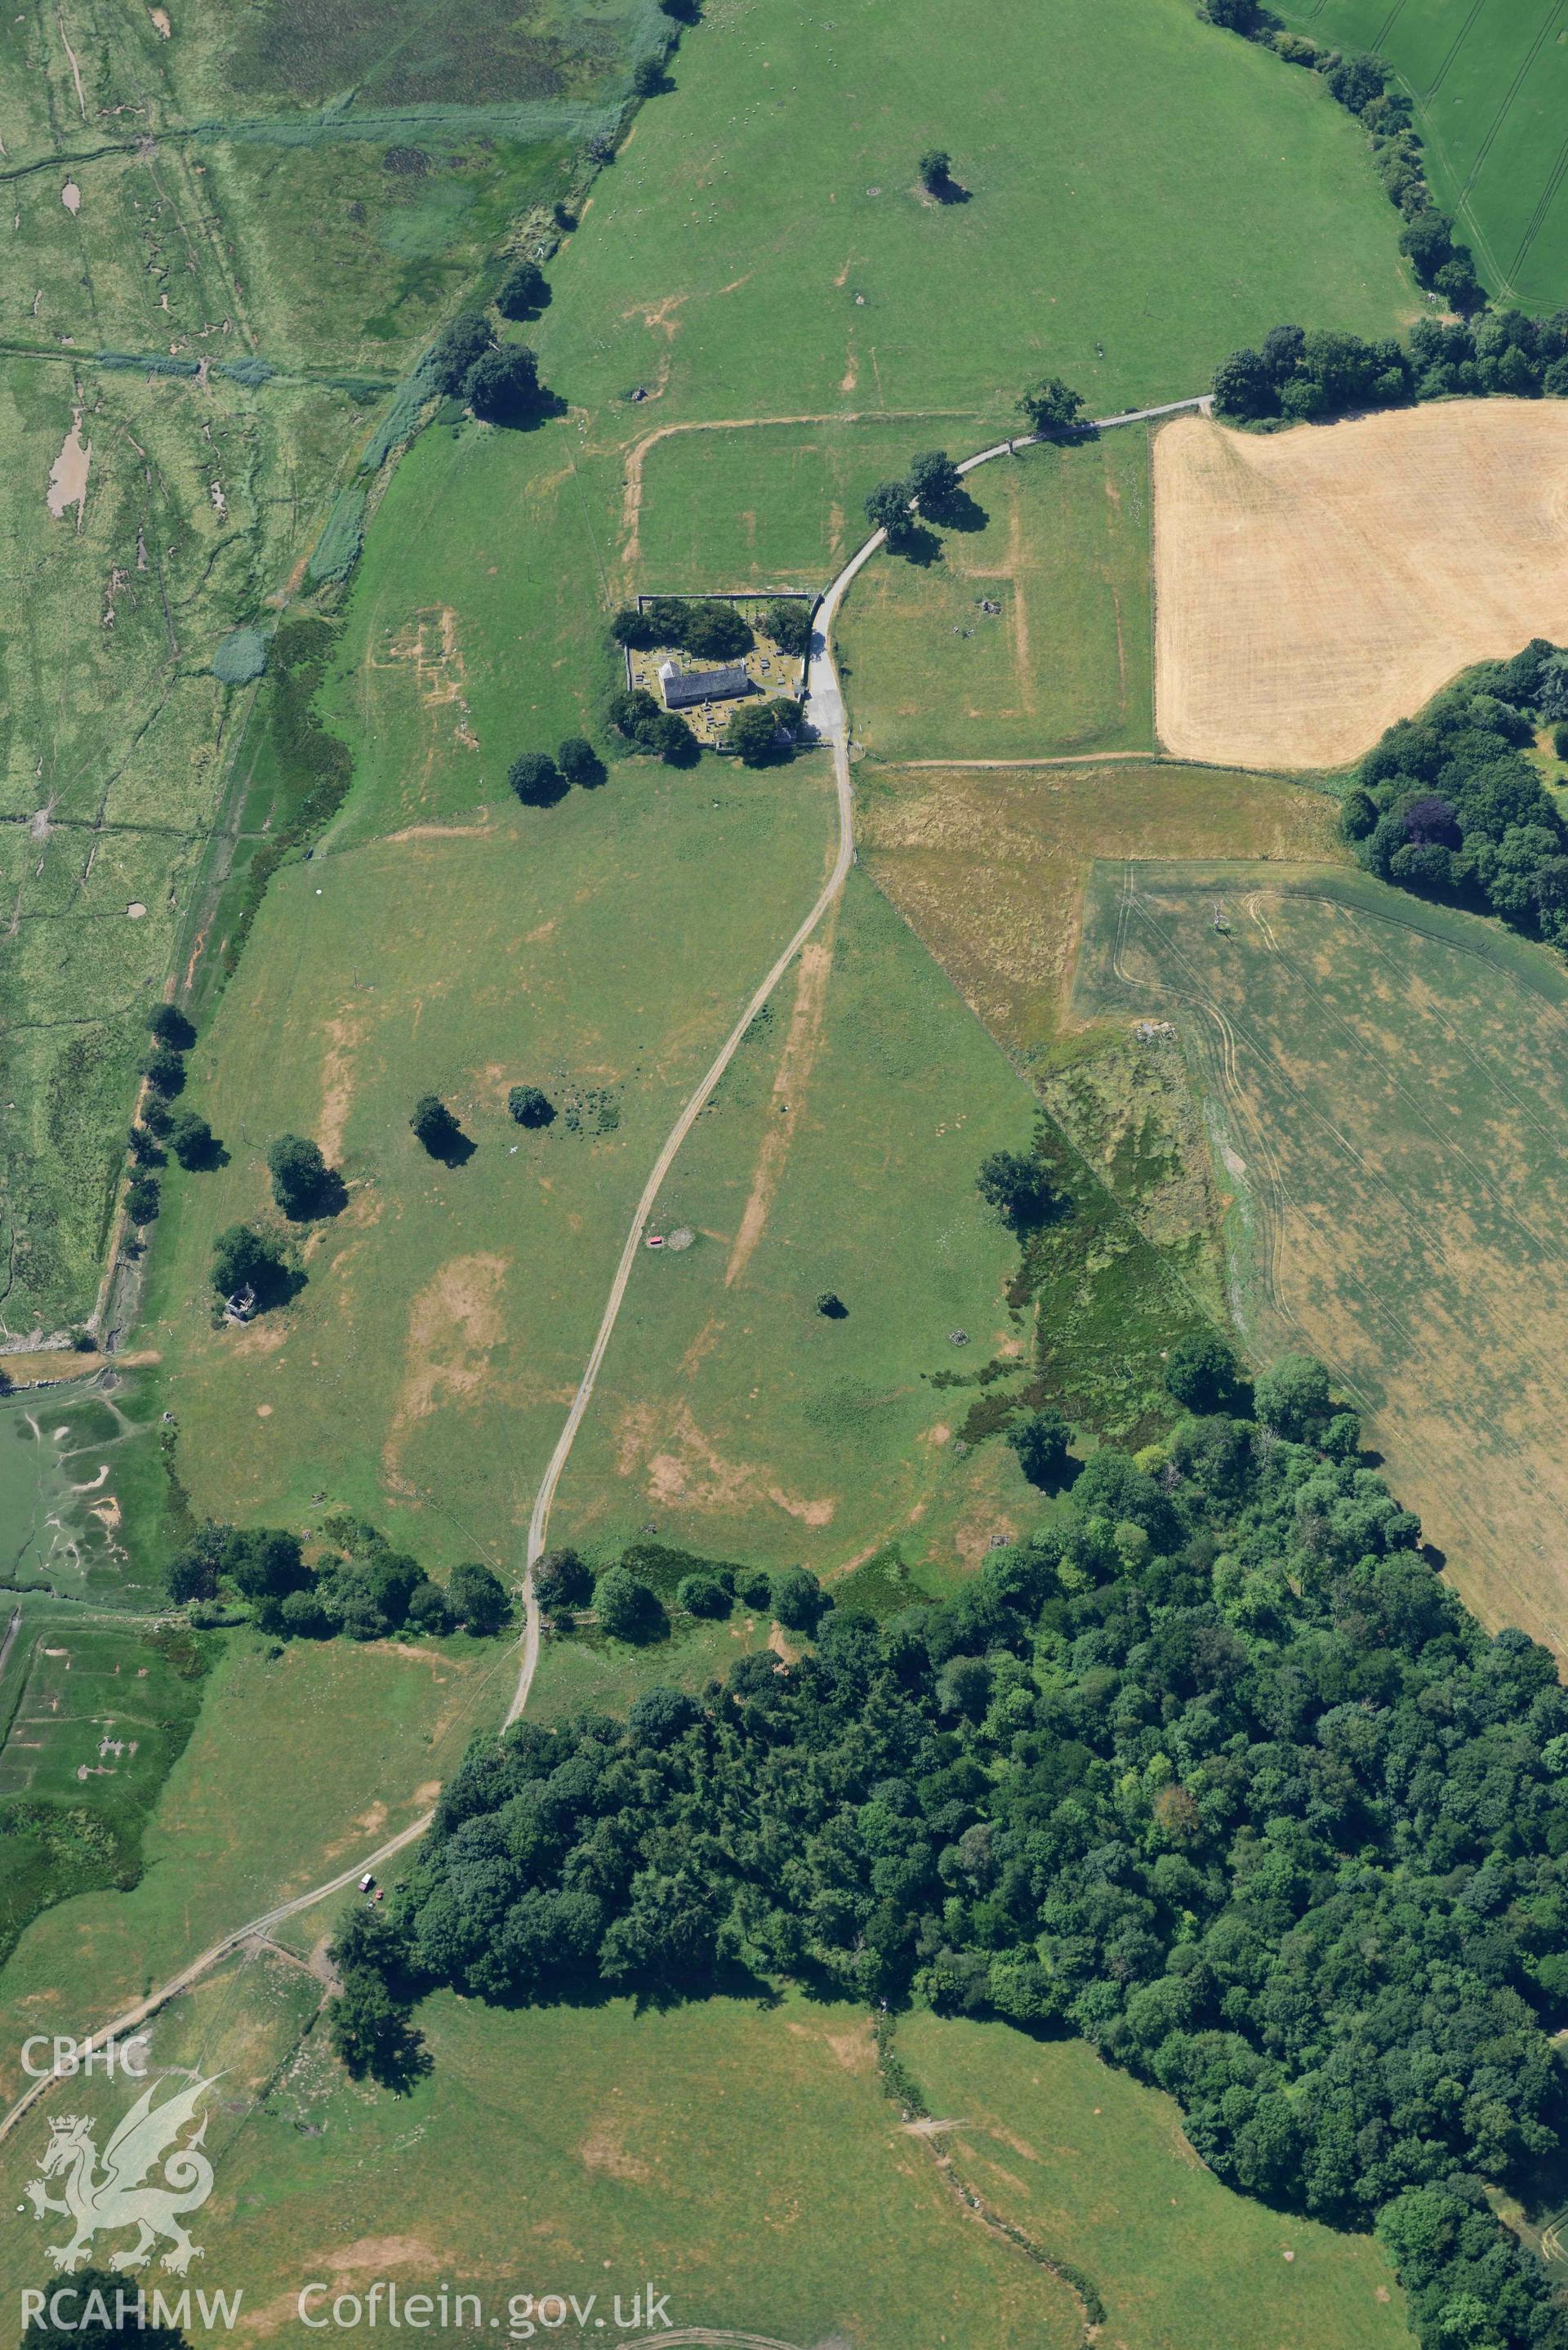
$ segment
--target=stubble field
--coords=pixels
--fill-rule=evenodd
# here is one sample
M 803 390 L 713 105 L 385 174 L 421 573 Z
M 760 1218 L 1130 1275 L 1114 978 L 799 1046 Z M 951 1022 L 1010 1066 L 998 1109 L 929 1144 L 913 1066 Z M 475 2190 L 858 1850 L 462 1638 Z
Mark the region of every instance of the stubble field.
M 1568 407 L 1562 402 L 1456 401 L 1264 436 L 1241 434 L 1197 417 L 1175 420 L 1155 439 L 1157 722 L 1163 744 L 1182 756 L 1293 771 L 1337 765 L 1363 753 L 1395 718 L 1413 712 L 1458 671 L 1480 659 L 1510 656 L 1532 636 L 1568 637 Z
M 1319 793 L 1272 778 L 1135 758 L 1098 760 L 1044 764 L 866 766 L 858 770 L 860 833 L 871 873 L 1003 1047 L 1032 1066 L 1076 1053 L 1070 999 L 1080 936 L 1084 889 L 1094 859 L 1116 856 L 1175 858 L 1238 855 L 1310 862 L 1341 858 L 1334 803 Z

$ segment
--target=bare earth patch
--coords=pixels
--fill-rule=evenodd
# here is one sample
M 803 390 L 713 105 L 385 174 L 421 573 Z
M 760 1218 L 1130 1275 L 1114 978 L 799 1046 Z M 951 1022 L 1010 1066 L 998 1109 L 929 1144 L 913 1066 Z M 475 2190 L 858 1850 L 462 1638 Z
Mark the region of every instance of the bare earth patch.
M 667 1449 L 651 1452 L 645 1462 L 649 1498 L 662 1506 L 706 1510 L 732 1510 L 767 1502 L 804 1523 L 816 1528 L 831 1523 L 836 1505 L 832 1498 L 808 1499 L 786 1492 L 765 1465 L 743 1464 L 727 1460 L 699 1427 L 688 1405 L 678 1406 L 672 1425 L 664 1430 Z M 621 1423 L 622 1458 L 638 1458 L 628 1448 L 649 1440 L 628 1413 Z
M 353 1056 L 365 1037 L 367 1024 L 359 1014 L 350 1011 L 324 1024 L 327 1045 L 322 1063 L 322 1105 L 317 1128 L 318 1145 L 329 1164 L 335 1164 L 342 1149 L 345 1128 L 353 1096 Z
M 492 1350 L 505 1334 L 499 1301 L 509 1259 L 497 1253 L 479 1253 L 449 1260 L 416 1296 L 410 1312 L 406 1371 L 385 1453 L 389 1472 L 395 1473 L 403 1437 L 413 1424 L 430 1416 L 443 1400 L 463 1400 L 477 1395 L 483 1382 Z
M 1568 637 L 1568 407 L 1554 401 L 1479 400 L 1447 403 L 1265 436 L 1238 433 L 1200 417 L 1179 418 L 1156 435 L 1154 462 L 1158 733 L 1167 747 L 1187 758 L 1296 770 L 1346 763 L 1470 662 L 1511 655 L 1533 636 Z
M 723 1276 L 729 1288 L 743 1273 L 762 1236 L 798 1120 L 820 1041 L 836 920 L 836 908 L 829 916 L 823 938 L 807 942 L 799 959 L 794 1003 L 789 1030 L 774 1084 L 770 1118 L 755 1164 L 751 1189 Z
M 52 518 L 59 519 L 75 507 L 78 534 L 82 525 L 92 449 L 92 441 L 83 442 L 81 435 L 82 411 L 79 408 L 73 411 L 73 424 L 51 469 L 46 497 L 47 511 Z
M 595 2126 L 582 2143 L 578 2152 L 587 2168 L 602 2171 L 622 2182 L 647 2183 L 653 2176 L 649 2165 L 628 2152 L 623 2142 L 628 2125 L 625 2116 L 608 2117 Z

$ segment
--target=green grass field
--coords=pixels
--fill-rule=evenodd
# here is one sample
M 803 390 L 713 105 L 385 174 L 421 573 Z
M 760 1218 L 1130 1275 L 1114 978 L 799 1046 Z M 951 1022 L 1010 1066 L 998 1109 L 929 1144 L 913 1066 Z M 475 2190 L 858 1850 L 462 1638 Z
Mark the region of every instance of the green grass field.
M 1154 750 L 1148 432 L 1135 426 L 1077 447 L 1031 449 L 981 469 L 965 484 L 972 516 L 968 527 L 940 530 L 941 557 L 929 565 L 884 556 L 856 584 L 839 632 L 854 735 L 870 754 L 886 761 L 1034 756 L 1107 749 Z
M 1515 6 L 1481 8 L 1463 0 L 1285 0 L 1280 14 L 1292 27 L 1347 49 L 1373 49 L 1392 67 L 1415 100 L 1437 202 L 1454 213 L 1495 295 L 1545 312 L 1568 300 L 1568 258 L 1563 185 L 1568 163 L 1561 120 L 1568 90 L 1568 57 L 1555 0 L 1522 0 Z
M 16 2095 L 22 2029 L 79 2030 L 109 2017 L 231 1929 L 352 1864 L 426 1809 L 474 1733 L 498 1722 L 516 1680 L 515 1644 L 456 1638 L 436 1648 L 405 1644 L 296 1643 L 272 1658 L 262 1641 L 244 1632 L 227 1635 L 192 1731 L 141 1834 L 142 1877 L 131 1892 L 88 1891 L 35 1918 L 6 1964 L 1 1987 L 0 2090 Z M 305 1910 L 275 1937 L 292 1949 L 307 1952 L 330 1928 L 335 1908 Z M 137 1665 L 133 1643 L 118 1652 Z
M 643 592 L 686 593 L 754 587 L 822 588 L 867 535 L 864 500 L 879 481 L 902 475 L 917 449 L 947 443 L 961 453 L 983 432 L 983 420 L 973 413 L 940 410 L 895 421 L 877 416 L 839 418 L 819 423 L 654 430 L 630 453 L 627 465 L 634 535 L 624 546 L 621 558 Z
M 1170 2102 L 1104 2066 L 1082 2043 L 1033 2043 L 1004 2027 L 907 2018 L 897 2045 L 947 2126 L 929 2139 L 906 2128 L 880 2088 L 865 2012 L 788 1996 L 774 2008 L 722 1999 L 640 2013 L 627 2001 L 509 2014 L 441 1993 L 418 2011 L 436 2069 L 407 2099 L 348 2085 L 312 2021 L 322 1989 L 306 1971 L 263 1950 L 227 1963 L 154 2021 L 151 2063 L 171 2080 L 221 2074 L 205 2144 L 216 2183 L 193 2228 L 207 2290 L 242 2291 L 247 2321 L 287 2340 L 305 2339 L 294 2296 L 311 2279 L 363 2296 L 372 2279 L 481 2295 L 480 2333 L 525 2295 L 574 2294 L 610 2334 L 636 2329 L 629 2304 L 652 2282 L 671 2326 L 736 2329 L 797 2345 L 838 2340 L 877 2350 L 926 2341 L 955 2350 L 1076 2350 L 1083 2326 L 1067 2287 L 1013 2244 L 975 2223 L 959 2183 L 1047 2254 L 1083 2271 L 1105 2296 L 1107 2338 L 1130 2350 L 1268 2350 L 1310 2341 L 1330 2350 L 1376 2350 L 1407 2340 L 1398 2285 L 1371 2241 L 1266 2210 L 1229 2192 L 1198 2161 Z M 26 2211 L 0 2252 L 6 2289 L 36 2282 L 46 2237 Z M 16 2201 L 48 2134 L 41 2110 L 0 2151 L 5 2183 Z M 72 2100 L 106 2127 L 128 2102 L 123 2083 L 75 2084 Z
M 961 2177 L 999 2214 L 1049 2253 L 1070 2262 L 1092 2277 L 1106 2304 L 1106 2338 L 1129 2350 L 1188 2350 L 1188 2345 L 1224 2343 L 1227 2350 L 1277 2350 L 1281 2343 L 1312 2343 L 1324 2350 L 1396 2350 L 1408 2341 L 1403 2299 L 1390 2265 L 1371 2240 L 1266 2209 L 1227 2189 L 1186 2141 L 1175 2104 L 1107 2066 L 1080 2040 L 1030 2042 L 1005 2026 L 915 2015 L 899 2024 L 898 2048 L 936 2116 L 956 2117 L 940 2138 Z
M 355 1505 L 437 1569 L 470 1555 L 514 1569 L 533 1489 L 582 1367 L 633 1200 L 677 1106 L 821 882 L 833 829 L 824 760 L 760 775 L 628 764 L 545 816 L 517 810 L 504 782 L 515 754 L 603 726 L 606 613 L 630 588 L 820 583 L 857 535 L 865 486 L 919 448 L 992 438 L 1025 381 L 1059 368 L 1102 410 L 1198 389 L 1220 352 L 1292 313 L 1386 332 L 1417 307 L 1359 134 L 1317 85 L 1196 23 L 1185 0 L 1069 0 L 1049 28 L 1020 0 L 973 29 L 931 0 L 817 21 L 730 0 L 711 8 L 550 268 L 555 300 L 530 335 L 566 414 L 533 433 L 432 425 L 372 513 L 322 710 L 355 754 L 356 788 L 312 859 L 282 869 L 192 1056 L 190 1093 L 231 1154 L 221 1172 L 168 1177 L 138 1333 L 179 1482 L 138 1506 L 300 1525 L 331 1501 Z M 214 970 L 236 912 L 218 853 L 281 806 L 265 750 L 205 675 L 217 636 L 286 602 L 383 396 L 326 378 L 393 380 L 492 249 L 556 196 L 653 26 L 647 5 L 516 12 L 171 5 L 171 36 L 102 0 L 0 33 L 24 89 L 8 161 L 78 149 L 125 103 L 158 146 L 82 164 L 72 213 L 50 169 L 28 176 L 5 298 L 50 355 L 13 369 L 14 577 L 27 578 L 4 874 L 21 910 L 0 980 L 35 1021 L 5 1072 L 16 1153 L 45 1168 L 7 1317 L 80 1312 L 103 1232 L 114 1139 L 129 1108 L 130 1021 L 206 925 Z M 874 1597 L 900 1589 L 889 1534 L 938 1581 L 1037 1506 L 1002 1445 L 948 1441 L 977 1397 L 923 1379 L 1000 1351 L 1119 1427 L 1138 1421 L 1106 1347 L 1181 1322 L 1164 1262 L 1101 1194 L 1033 1284 L 1089 1367 L 1052 1367 L 1001 1291 L 1017 1251 L 978 1211 L 974 1160 L 1029 1129 L 1030 1091 L 862 875 L 846 897 L 832 952 L 785 986 L 678 1166 L 668 1203 L 697 1244 L 641 1260 L 556 1529 L 606 1546 L 649 1523 L 723 1554 L 841 1562 L 876 1549 Z M 407 2104 L 344 2085 L 308 2021 L 317 1991 L 283 1960 L 224 1972 L 159 2028 L 163 2062 L 234 2062 L 203 2282 L 242 2282 L 265 2331 L 293 2332 L 298 2262 L 537 2293 L 667 2281 L 680 2318 L 862 2350 L 1076 2344 L 1072 2296 L 973 2222 L 878 2091 L 861 2014 L 805 2002 L 498 2015 L 448 1999 L 424 2010 L 438 2070 Z M 420 1812 L 514 1686 L 512 1644 L 267 1646 L 232 1635 L 148 1825 L 133 1892 L 89 1891 L 36 1918 L 4 1971 L 4 2014 L 28 2031 L 92 2023 L 237 1923 L 352 1862 Z M 1063 740 L 1141 740 L 1136 691 L 1106 698 L 1113 619 L 1138 542 L 1064 459 L 1040 463 L 1040 551 L 1022 561 Z M 236 1215 L 272 1217 L 262 1154 L 286 1128 L 317 1136 L 348 1180 L 348 1208 L 298 1244 L 306 1288 L 248 1331 L 212 1326 L 210 1243 Z M 590 1638 L 545 1646 L 538 1709 L 623 1702 L 660 1667 L 696 1681 L 767 1628 L 739 1620 L 640 1655 Z M 89 350 L 254 351 L 289 370 L 255 391 L 93 370 Z M 444 1095 L 477 1145 L 464 1168 L 425 1159 L 406 1121 L 425 1089 Z M 85 510 L 47 516 L 43 492 L 78 403 L 94 446 Z M 913 189 L 916 156 L 940 140 L 971 201 L 930 206 Z M 534 1137 L 505 1117 L 508 1085 L 543 1082 L 564 1115 Z M 1059 629 L 1066 540 L 1098 565 L 1096 589 Z M 1235 843 L 1241 784 L 1189 785 L 1214 797 L 1210 851 Z M 1132 435 L 1082 476 L 1130 488 Z M 36 2282 L 39 2234 L 7 2239 L 6 2273 Z M 59 829 L 33 844 L 39 746 Z M 1081 769 L 1078 816 L 1101 806 L 1119 770 Z M 331 1905 L 284 1929 L 296 1955 L 330 1930 Z M 41 2150 L 36 2129 L 5 2155 L 19 2186 Z M 1262 849 L 1298 822 L 1280 806 L 1243 843 Z M 765 416 L 765 432 L 654 433 Z M 5 2031 L 0 2075 L 14 2089 L 21 2030 Z M 850 1307 L 836 1325 L 812 1310 L 827 1285 Z M 886 780 L 859 769 L 863 815 Z
M 831 1569 L 897 1538 L 915 1560 L 977 1558 L 992 1533 L 1013 1531 L 1038 1508 L 1012 1456 L 967 1459 L 952 1449 L 953 1416 L 930 1378 L 1027 1347 L 1028 1323 L 1003 1295 L 1019 1251 L 974 1191 L 975 1169 L 991 1149 L 1028 1147 L 1034 1098 L 884 899 L 853 873 L 827 954 L 815 947 L 727 1077 L 669 1180 L 661 1229 L 693 1232 L 693 1245 L 649 1257 L 632 1288 L 555 1510 L 556 1537 L 615 1547 L 651 1522 L 662 1540 L 713 1555 Z M 815 1300 L 832 1289 L 847 1308 L 843 1320 L 824 1318 Z
M 1329 1365 L 1341 1391 L 1364 1409 L 1391 1486 L 1420 1512 L 1469 1601 L 1488 1623 L 1519 1622 L 1563 1653 L 1568 1647 L 1558 1565 L 1567 1503 L 1557 1433 L 1568 1399 L 1555 1333 L 1568 1295 L 1563 1167 L 1568 1124 L 1554 1076 L 1568 1012 L 1568 981 L 1558 960 L 1480 919 L 1422 906 L 1355 873 L 1260 867 L 1146 864 L 1096 868 L 1079 994 L 1086 1011 L 1153 1014 L 1175 1022 L 1199 1094 L 1226 1203 L 1232 1292 L 1248 1347 L 1258 1360 L 1303 1346 Z
M 196 1513 L 298 1523 L 318 1492 L 358 1509 L 435 1563 L 480 1555 L 506 1566 L 597 1325 L 604 1290 L 648 1167 L 679 1107 L 823 877 L 830 822 L 823 761 L 754 777 L 732 764 L 684 773 L 635 763 L 549 812 L 470 803 L 463 827 L 340 848 L 285 870 L 266 900 L 241 967 L 194 1055 L 191 1090 L 227 1144 L 228 1167 L 170 1182 L 145 1320 L 180 1430 L 179 1465 Z M 350 1204 L 300 1241 L 307 1284 L 296 1302 L 243 1330 L 211 1326 L 213 1236 L 238 1217 L 275 1218 L 263 1156 L 272 1136 L 287 1129 L 314 1135 L 347 1178 Z M 432 1089 L 445 1097 L 476 1147 L 470 1163 L 450 1170 L 429 1158 L 408 1128 L 414 1100 Z M 507 1116 L 506 1093 L 514 1083 L 541 1084 L 559 1111 L 547 1130 L 526 1132 Z
M 402 2293 L 446 2285 L 483 2296 L 483 2334 L 524 2295 L 592 2294 L 607 2340 L 643 2331 L 630 2306 L 652 2281 L 671 2325 L 733 2328 L 802 2345 L 837 2339 L 880 2350 L 928 2340 L 961 2350 L 1075 2350 L 1082 2334 L 1071 2294 L 1014 2250 L 977 2228 L 878 2089 L 865 2012 L 790 1998 L 774 2009 L 718 2001 L 639 2014 L 632 2002 L 508 2014 L 441 1995 L 420 2010 L 438 2069 L 407 2100 L 348 2085 L 317 2031 L 290 2061 L 286 2043 L 313 1988 L 263 1964 L 226 1971 L 203 1997 L 182 2002 L 154 2026 L 151 2061 L 214 2069 L 229 2063 L 209 2142 L 217 2183 L 193 2230 L 205 2253 L 193 2282 L 244 2291 L 246 2316 L 288 2341 L 306 2340 L 295 2296 L 313 2278 L 361 2293 L 373 2277 L 396 2278 Z M 36 2281 L 44 2236 L 30 2216 L 8 2229 L 0 2258 L 7 2288 Z M 48 2134 L 41 2109 L 0 2152 L 7 2187 L 19 2190 Z M 125 2104 L 123 2086 L 92 2082 L 74 2090 L 78 2106 L 107 2117 Z
M 548 380 L 595 409 L 642 383 L 664 395 L 640 429 L 693 414 L 735 417 L 971 405 L 1002 423 L 1025 380 L 1057 369 L 1081 386 L 1096 411 L 1199 389 L 1222 351 L 1297 311 L 1378 332 L 1415 308 L 1383 199 L 1355 126 L 1307 76 L 1282 74 L 1276 58 L 1199 24 L 1182 0 L 1112 0 L 1055 11 L 1047 36 L 1026 0 L 1002 0 L 976 46 L 962 17 L 929 0 L 891 11 L 857 0 L 826 18 L 777 15 L 736 0 L 682 45 L 674 94 L 649 106 L 556 275 L 556 302 L 537 334 Z M 921 201 L 914 183 L 916 158 L 934 141 L 949 149 L 971 202 L 944 207 Z

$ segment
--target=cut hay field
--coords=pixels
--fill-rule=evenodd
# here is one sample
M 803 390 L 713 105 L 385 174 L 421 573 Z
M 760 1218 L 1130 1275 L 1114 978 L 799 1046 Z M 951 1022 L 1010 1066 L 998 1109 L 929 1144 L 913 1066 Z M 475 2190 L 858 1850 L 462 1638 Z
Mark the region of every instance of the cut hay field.
M 1130 426 L 1076 447 L 1026 449 L 969 477 L 964 526 L 942 529 L 940 559 L 932 563 L 881 558 L 857 583 L 838 633 L 854 733 L 860 745 L 879 760 L 1027 756 L 1094 749 L 1153 749 L 1149 461 L 1147 428 Z
M 1027 1147 L 1036 1109 L 1033 1096 L 883 899 L 853 872 L 840 910 L 814 941 L 728 1075 L 669 1180 L 659 1230 L 692 1232 L 692 1246 L 658 1253 L 639 1269 L 555 1506 L 551 1537 L 613 1548 L 651 1523 L 663 1541 L 721 1557 L 832 1570 L 897 1538 L 909 1560 L 976 1561 L 992 1534 L 1016 1532 L 1039 1508 L 1010 1453 L 967 1456 L 951 1443 L 956 1416 L 931 1376 L 1025 1352 L 1029 1324 L 1003 1295 L 1018 1247 L 977 1198 L 974 1170 L 992 1149 Z M 831 1289 L 847 1309 L 842 1320 L 818 1314 L 816 1298 Z
M 1564 239 L 1563 114 L 1568 96 L 1568 59 L 1553 0 L 1521 0 L 1518 5 L 1477 7 L 1469 0 L 1421 0 L 1419 6 L 1392 5 L 1392 0 L 1284 0 L 1279 14 L 1292 27 L 1349 50 L 1374 49 L 1390 65 L 1414 100 L 1438 202 L 1455 214 L 1494 293 L 1535 311 L 1551 311 L 1568 300 L 1568 252 Z
M 1232 2193 L 1208 2169 L 1184 2136 L 1177 2105 L 1109 2067 L 1081 2040 L 1028 2042 L 1006 2026 L 914 2014 L 900 2022 L 897 2047 L 935 2115 L 955 2117 L 940 2138 L 959 2175 L 1004 2220 L 1093 2278 L 1106 2305 L 1106 2338 L 1124 2350 L 1189 2350 L 1189 2345 L 1223 2344 L 1226 2350 L 1267 2350 L 1310 2342 L 1324 2350 L 1400 2350 L 1408 2341 L 1403 2299 L 1391 2266 L 1373 2240 L 1274 2211 Z
M 868 869 L 1003 1047 L 1030 1066 L 1075 1053 L 1069 1000 L 1079 942 L 1083 891 L 1094 858 L 1112 857 L 1208 858 L 1231 855 L 1317 862 L 1341 859 L 1334 803 L 1314 790 L 1266 776 L 1136 759 L 1040 766 L 999 763 L 995 767 L 863 765 L 857 772 L 859 836 Z
M 1096 868 L 1078 995 L 1086 1014 L 1155 1014 L 1176 1022 L 1230 1197 L 1227 1230 L 1233 1303 L 1254 1359 L 1303 1347 L 1327 1362 L 1340 1390 L 1361 1409 L 1392 1487 L 1420 1516 L 1468 1601 L 1489 1625 L 1513 1622 L 1568 1655 L 1568 1492 L 1560 1439 L 1568 1391 L 1559 1336 L 1568 1299 L 1563 1163 L 1568 1125 L 1559 1078 L 1568 1013 L 1568 981 L 1556 959 L 1479 919 L 1420 905 L 1355 873 L 1131 863 Z
M 1363 753 L 1395 718 L 1413 712 L 1459 670 L 1480 659 L 1511 655 L 1532 636 L 1568 636 L 1568 411 L 1557 402 L 1450 402 L 1265 436 L 1239 433 L 1199 418 L 1177 419 L 1155 438 L 1156 709 L 1160 741 L 1181 756 L 1297 771 L 1342 764 Z
M 648 1168 L 683 1100 L 823 878 L 831 827 L 826 764 L 813 760 L 758 779 L 732 764 L 683 774 L 642 763 L 545 812 L 493 799 L 460 823 L 323 853 L 278 875 L 240 966 L 192 1061 L 191 1091 L 231 1153 L 227 1168 L 172 1183 L 158 1237 L 145 1325 L 180 1430 L 180 1471 L 197 1514 L 297 1523 L 317 1492 L 358 1509 L 435 1563 L 479 1555 L 506 1567 L 592 1337 L 607 1280 Z M 306 1284 L 296 1301 L 242 1330 L 212 1326 L 211 1247 L 216 1232 L 241 1217 L 276 1220 L 263 1158 L 280 1131 L 310 1134 L 348 1181 L 348 1207 L 299 1238 Z M 449 1168 L 429 1158 L 408 1128 L 414 1101 L 430 1090 L 444 1097 L 476 1148 L 468 1164 Z M 559 1113 L 547 1130 L 524 1131 L 506 1114 L 509 1087 L 540 1084 Z

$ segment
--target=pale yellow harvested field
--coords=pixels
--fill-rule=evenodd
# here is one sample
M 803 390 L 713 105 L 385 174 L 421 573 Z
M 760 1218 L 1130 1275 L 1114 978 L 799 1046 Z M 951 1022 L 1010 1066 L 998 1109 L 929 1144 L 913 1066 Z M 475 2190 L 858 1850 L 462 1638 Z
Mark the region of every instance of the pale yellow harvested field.
M 1568 402 L 1482 400 L 1453 402 L 1263 436 L 1239 433 L 1199 417 L 1181 417 L 1157 434 L 1154 463 L 1157 730 L 1167 747 L 1186 758 L 1287 770 L 1337 764 L 1361 754 L 1395 719 L 1410 713 L 1466 664 L 1514 652 L 1533 636 L 1568 639 Z

